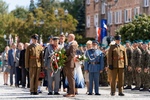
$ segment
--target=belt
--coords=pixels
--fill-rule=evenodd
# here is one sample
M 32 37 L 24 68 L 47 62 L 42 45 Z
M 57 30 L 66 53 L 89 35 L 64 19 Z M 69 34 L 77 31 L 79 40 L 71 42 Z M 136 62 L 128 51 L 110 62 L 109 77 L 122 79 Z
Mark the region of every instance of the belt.
M 30 59 L 39 59 L 39 57 L 31 56 L 30 55 Z
M 100 62 L 89 62 L 89 64 L 100 64 Z
M 115 60 L 124 60 L 124 57 L 118 57 L 120 58 L 117 57 L 112 58 Z

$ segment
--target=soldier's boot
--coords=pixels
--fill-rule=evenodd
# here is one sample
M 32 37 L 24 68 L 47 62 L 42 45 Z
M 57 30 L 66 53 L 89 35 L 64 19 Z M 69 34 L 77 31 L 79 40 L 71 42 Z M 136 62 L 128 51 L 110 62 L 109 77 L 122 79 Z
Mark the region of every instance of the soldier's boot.
M 131 90 L 140 90 L 140 87 L 134 87 L 136 88 L 132 88 Z
M 124 96 L 124 94 L 122 93 L 117 94 L 120 96 Z
M 141 84 L 140 88 L 143 88 L 143 84 Z
M 149 91 L 149 89 L 145 88 L 141 89 L 139 90 L 141 91 Z
M 131 85 L 129 85 L 124 88 L 125 89 L 132 89 Z

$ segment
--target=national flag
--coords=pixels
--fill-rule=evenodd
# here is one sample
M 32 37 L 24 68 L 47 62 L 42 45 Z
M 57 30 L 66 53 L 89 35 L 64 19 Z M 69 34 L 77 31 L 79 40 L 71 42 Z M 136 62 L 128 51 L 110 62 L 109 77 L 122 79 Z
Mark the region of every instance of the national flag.
M 103 22 L 103 25 L 105 29 L 108 29 L 107 25 Z
M 101 34 L 101 28 L 100 27 L 96 27 L 96 39 L 99 43 L 100 42 Z

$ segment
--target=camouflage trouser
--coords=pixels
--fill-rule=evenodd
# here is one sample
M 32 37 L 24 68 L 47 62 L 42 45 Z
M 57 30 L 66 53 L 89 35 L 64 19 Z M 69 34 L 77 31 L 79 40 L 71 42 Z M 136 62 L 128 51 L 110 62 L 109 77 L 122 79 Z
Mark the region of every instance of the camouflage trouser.
M 136 87 L 140 87 L 141 85 L 141 71 L 139 71 L 135 69 L 133 73 L 133 78 L 135 81 L 135 83 Z
M 124 84 L 130 86 L 132 85 L 133 81 L 133 70 L 131 71 L 130 72 L 127 68 L 125 71 L 125 75 L 124 80 L 125 80 Z
M 150 85 L 150 75 L 147 71 L 147 74 L 146 72 L 142 72 L 141 79 L 143 86 L 144 89 L 149 89 Z
M 100 83 L 103 84 L 107 84 L 108 82 L 108 78 L 106 69 L 105 71 L 104 69 L 102 73 L 100 73 Z

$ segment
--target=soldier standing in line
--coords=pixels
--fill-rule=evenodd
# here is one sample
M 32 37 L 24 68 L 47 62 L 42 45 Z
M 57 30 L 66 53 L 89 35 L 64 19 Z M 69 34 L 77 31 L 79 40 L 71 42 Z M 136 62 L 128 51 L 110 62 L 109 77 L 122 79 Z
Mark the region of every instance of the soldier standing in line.
M 143 45 L 143 51 L 141 59 L 142 64 L 141 62 L 142 72 L 141 79 L 143 87 L 144 88 L 139 91 L 149 91 L 149 85 L 150 87 L 149 83 L 150 85 L 150 79 L 149 81 L 150 78 L 149 73 L 150 59 L 150 51 L 148 50 L 148 46 L 147 42 L 144 42 Z
M 115 43 L 116 41 L 115 45 L 111 45 L 109 50 L 108 53 L 108 60 L 109 68 L 111 71 L 111 75 L 112 79 L 111 84 L 111 96 L 114 96 L 116 91 L 116 80 L 118 76 L 118 86 L 119 94 L 117 95 L 122 96 L 124 96 L 123 91 L 124 75 L 124 69 L 127 65 L 128 64 L 126 51 L 125 47 L 120 44 L 121 40 L 121 36 L 120 35 L 116 35 L 115 38 Z
M 39 75 L 42 69 L 43 65 L 43 50 L 42 46 L 38 44 L 38 36 L 39 35 L 35 34 L 31 36 L 32 40 L 32 44 L 27 47 L 25 54 L 25 66 L 28 71 L 29 69 L 30 84 L 30 95 L 38 95 L 37 91 L 38 87 L 38 83 Z
M 133 74 L 133 79 L 135 79 L 135 83 L 136 87 L 131 90 L 139 90 L 141 85 L 141 56 L 142 52 L 141 51 L 138 47 L 138 43 L 137 45 L 138 41 L 134 41 L 133 47 L 134 47 L 132 58 L 132 63 L 134 71 Z
M 131 86 L 133 82 L 133 77 L 132 79 L 133 73 L 132 63 L 131 65 L 132 62 L 131 61 L 133 50 L 130 45 L 130 41 L 126 41 L 126 50 L 127 54 L 128 64 L 127 68 L 125 70 L 125 83 L 127 83 L 127 86 L 123 89 L 131 89 Z

